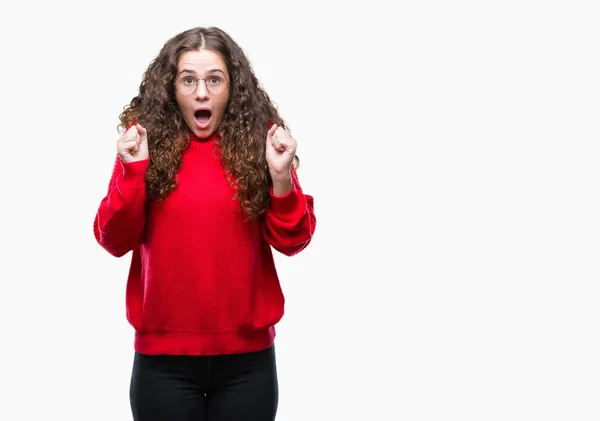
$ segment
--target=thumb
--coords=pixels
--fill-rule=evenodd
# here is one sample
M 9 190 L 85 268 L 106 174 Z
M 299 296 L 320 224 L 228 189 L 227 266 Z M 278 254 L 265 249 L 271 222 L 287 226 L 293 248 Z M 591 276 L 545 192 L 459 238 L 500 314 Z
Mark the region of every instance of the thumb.
M 271 141 L 272 137 L 276 131 L 277 129 L 277 125 L 275 124 L 273 124 L 269 129 L 267 133 L 267 141 Z
M 141 138 L 140 141 L 140 143 L 147 143 L 147 130 L 139 124 L 138 125 L 137 123 L 136 128 Z

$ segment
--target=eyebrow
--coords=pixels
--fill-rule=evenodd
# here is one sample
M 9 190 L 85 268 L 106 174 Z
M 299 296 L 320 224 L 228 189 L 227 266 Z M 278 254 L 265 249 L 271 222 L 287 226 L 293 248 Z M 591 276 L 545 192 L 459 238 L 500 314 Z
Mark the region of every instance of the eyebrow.
M 178 76 L 184 73 L 186 73 L 197 74 L 195 70 L 189 69 L 182 69 L 178 74 Z M 215 68 L 207 70 L 207 73 L 212 73 L 219 72 L 225 75 L 225 72 L 220 69 Z

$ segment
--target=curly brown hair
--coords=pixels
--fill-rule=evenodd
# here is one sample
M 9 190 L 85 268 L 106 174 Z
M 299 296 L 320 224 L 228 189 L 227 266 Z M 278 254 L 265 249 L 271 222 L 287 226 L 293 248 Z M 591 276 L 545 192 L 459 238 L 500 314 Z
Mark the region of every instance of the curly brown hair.
M 124 109 L 120 116 L 119 128 L 126 128 L 136 121 L 147 129 L 150 162 L 145 176 L 147 195 L 154 200 L 164 200 L 177 185 L 177 173 L 181 166 L 183 151 L 189 146 L 190 132 L 177 105 L 174 85 L 179 57 L 185 52 L 204 49 L 220 54 L 226 64 L 230 77 L 230 98 L 222 120 L 216 130 L 221 134 L 215 138 L 215 143 L 221 152 L 221 160 L 227 178 L 236 191 L 236 196 L 248 220 L 254 220 L 263 215 L 270 203 L 269 191 L 272 182 L 265 156 L 266 132 L 271 122 L 289 131 L 269 97 L 259 84 L 248 59 L 239 45 L 224 31 L 216 27 L 197 27 L 185 31 L 168 40 L 144 73 L 139 92 Z M 299 160 L 296 155 L 293 169 L 298 168 Z

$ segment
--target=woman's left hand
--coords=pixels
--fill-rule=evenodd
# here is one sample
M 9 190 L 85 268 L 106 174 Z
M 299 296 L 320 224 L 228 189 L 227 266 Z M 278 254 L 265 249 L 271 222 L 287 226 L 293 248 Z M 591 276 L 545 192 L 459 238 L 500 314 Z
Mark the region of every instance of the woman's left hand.
M 291 176 L 290 171 L 295 154 L 297 145 L 296 142 L 284 129 L 273 124 L 267 133 L 266 146 L 266 158 L 272 179 L 283 178 L 288 178 Z

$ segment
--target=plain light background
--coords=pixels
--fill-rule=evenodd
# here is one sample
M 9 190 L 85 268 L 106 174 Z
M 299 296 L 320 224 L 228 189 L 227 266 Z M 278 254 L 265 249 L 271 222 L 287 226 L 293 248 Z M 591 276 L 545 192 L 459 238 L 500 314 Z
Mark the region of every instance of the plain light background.
M 600 419 L 599 272 L 598 128 L 600 76 L 598 13 L 592 1 L 400 2 L 369 1 L 351 5 L 331 2 L 122 2 L 88 4 L 56 2 L 2 6 L 0 25 L 2 48 L 2 124 L 1 275 L 0 420 L 131 420 L 128 396 L 134 333 L 125 318 L 125 284 L 131 254 L 115 259 L 96 244 L 92 228 L 95 212 L 107 189 L 116 150 L 118 115 L 136 93 L 144 70 L 169 38 L 193 26 L 218 26 L 228 32 L 246 52 L 258 77 L 289 125 L 302 161 L 299 178 L 305 192 L 314 196 L 317 228 L 312 244 L 296 257 L 275 256 L 287 303 L 276 341 L 280 388 L 278 420 L 579 420 Z

